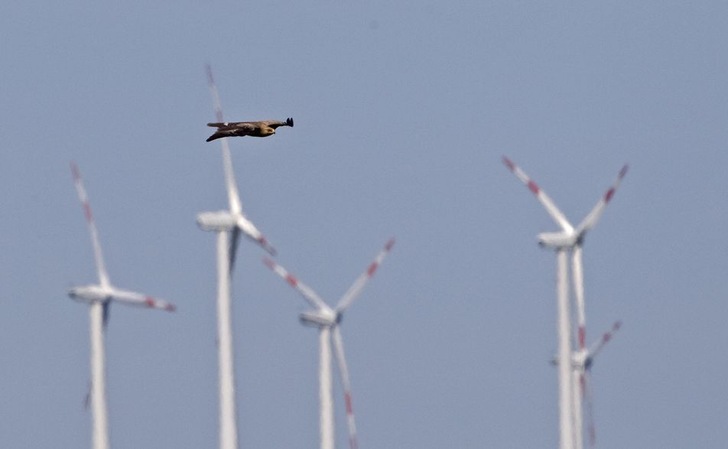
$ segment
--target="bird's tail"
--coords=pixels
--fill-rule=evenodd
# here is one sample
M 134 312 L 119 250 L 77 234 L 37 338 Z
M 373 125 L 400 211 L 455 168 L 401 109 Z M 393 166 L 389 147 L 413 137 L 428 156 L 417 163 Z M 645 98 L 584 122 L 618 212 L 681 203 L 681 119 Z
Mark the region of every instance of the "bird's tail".
M 286 121 L 286 125 L 292 127 L 294 126 L 294 123 L 293 118 L 288 117 Z

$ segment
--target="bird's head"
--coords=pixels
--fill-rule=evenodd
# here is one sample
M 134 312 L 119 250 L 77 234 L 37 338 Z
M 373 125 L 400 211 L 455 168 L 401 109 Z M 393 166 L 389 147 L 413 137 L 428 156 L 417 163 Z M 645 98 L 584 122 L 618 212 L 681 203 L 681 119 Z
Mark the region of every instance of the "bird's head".
M 261 135 L 265 137 L 265 136 L 269 136 L 275 134 L 275 129 L 269 126 L 266 126 L 261 128 Z

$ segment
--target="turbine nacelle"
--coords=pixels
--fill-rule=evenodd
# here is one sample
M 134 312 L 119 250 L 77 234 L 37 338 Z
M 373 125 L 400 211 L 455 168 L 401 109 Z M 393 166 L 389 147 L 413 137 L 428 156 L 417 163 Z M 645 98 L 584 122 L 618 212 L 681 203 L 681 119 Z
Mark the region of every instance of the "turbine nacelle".
M 575 369 L 582 370 L 588 370 L 592 363 L 593 359 L 591 354 L 585 349 L 576 351 L 572 355 L 572 365 Z
M 113 294 L 112 290 L 108 288 L 105 288 L 99 285 L 88 285 L 84 286 L 71 287 L 68 292 L 69 297 L 74 300 L 85 303 L 106 302 L 110 300 Z
M 341 322 L 342 314 L 337 313 L 330 309 L 323 309 L 303 312 L 298 316 L 301 323 L 308 326 L 317 327 L 333 327 Z
M 591 354 L 586 351 L 574 351 L 571 356 L 571 364 L 572 368 L 578 371 L 588 371 L 591 366 L 593 362 L 593 358 Z M 549 363 L 553 366 L 558 366 L 559 364 L 558 356 L 554 355 Z
M 567 249 L 579 245 L 583 242 L 584 233 L 576 234 L 578 233 L 554 232 L 546 232 L 538 235 L 538 245 L 544 248 L 559 249 Z
M 235 228 L 237 223 L 236 217 L 228 211 L 219 211 L 215 212 L 203 212 L 197 215 L 197 223 L 200 228 L 206 231 L 219 232 L 229 231 Z

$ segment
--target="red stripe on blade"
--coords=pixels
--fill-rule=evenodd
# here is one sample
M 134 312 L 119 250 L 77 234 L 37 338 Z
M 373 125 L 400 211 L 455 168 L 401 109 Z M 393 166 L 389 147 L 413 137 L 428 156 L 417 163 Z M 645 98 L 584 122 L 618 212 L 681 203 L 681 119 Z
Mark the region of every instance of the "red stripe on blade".
M 615 192 L 615 190 L 614 188 L 610 188 L 605 195 L 605 202 L 609 202 L 613 196 Z
M 288 274 L 289 275 L 286 275 L 285 279 L 291 286 L 296 287 L 298 283 L 297 279 L 292 275 Z
M 90 203 L 84 203 L 83 206 L 85 218 L 86 218 L 87 222 L 92 222 L 93 220 L 93 216 L 91 208 L 89 204 Z
M 531 180 L 529 180 L 527 185 L 530 191 L 535 194 L 538 195 L 538 194 L 540 190 L 539 186 L 533 181 Z
M 373 276 L 376 271 L 378 267 L 378 263 L 374 262 L 368 267 L 367 274 L 369 277 Z

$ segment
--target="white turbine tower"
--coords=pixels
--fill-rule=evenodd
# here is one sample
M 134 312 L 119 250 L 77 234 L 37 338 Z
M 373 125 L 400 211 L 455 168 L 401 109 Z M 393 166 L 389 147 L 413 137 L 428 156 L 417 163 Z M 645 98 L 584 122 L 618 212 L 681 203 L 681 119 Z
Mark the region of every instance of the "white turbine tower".
M 568 269 L 567 250 L 572 252 L 572 268 L 577 310 L 579 357 L 586 359 L 584 296 L 583 291 L 582 244 L 587 232 L 595 226 L 625 175 L 629 166 L 624 165 L 620 171 L 616 180 L 590 212 L 577 227 L 573 226 L 546 193 L 520 168 L 507 157 L 503 157 L 503 162 L 529 189 L 537 198 L 551 217 L 562 230 L 558 232 L 541 233 L 538 237 L 539 245 L 556 250 L 557 256 L 557 281 L 558 351 L 557 362 L 559 370 L 560 449 L 581 448 L 582 435 L 581 402 L 580 394 L 574 386 L 575 382 L 572 366 L 571 337 L 569 324 L 570 318 L 568 295 Z
M 319 378 L 320 406 L 320 431 L 321 449 L 334 449 L 334 422 L 332 392 L 331 359 L 331 343 L 333 339 L 334 351 L 344 392 L 350 448 L 357 449 L 358 445 L 352 402 L 350 380 L 344 353 L 343 342 L 339 328 L 343 314 L 360 294 L 367 281 L 372 277 L 379 266 L 394 244 L 394 239 L 390 239 L 364 273 L 359 276 L 334 308 L 327 305 L 321 297 L 309 287 L 301 282 L 285 269 L 270 259 L 265 259 L 265 264 L 295 289 L 307 300 L 314 310 L 301 313 L 300 319 L 303 324 L 319 328 L 320 359 Z
M 108 420 L 105 380 L 105 358 L 104 333 L 109 317 L 109 312 L 112 301 L 134 306 L 174 311 L 176 306 L 168 302 L 144 294 L 117 288 L 111 284 L 105 266 L 96 226 L 86 192 L 77 166 L 72 161 L 71 169 L 76 189 L 83 208 L 86 220 L 89 228 L 99 283 L 71 288 L 68 293 L 71 299 L 90 304 L 91 374 L 91 388 L 90 395 L 93 422 L 92 431 L 92 444 L 94 449 L 107 449 L 109 445 Z
M 235 260 L 239 238 L 241 233 L 273 255 L 275 251 L 262 234 L 243 213 L 242 206 L 234 176 L 230 151 L 227 138 L 221 138 L 224 174 L 229 204 L 228 210 L 200 213 L 196 219 L 201 230 L 217 232 L 217 254 L 218 288 L 217 297 L 219 376 L 219 421 L 220 429 L 219 443 L 221 449 L 238 449 L 237 415 L 235 399 L 235 392 L 230 289 L 231 275 Z M 217 122 L 223 122 L 223 116 L 219 97 L 210 66 L 207 66 L 208 81 L 213 98 Z

